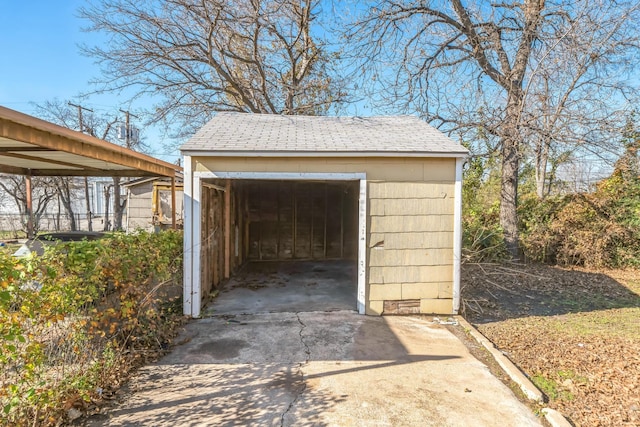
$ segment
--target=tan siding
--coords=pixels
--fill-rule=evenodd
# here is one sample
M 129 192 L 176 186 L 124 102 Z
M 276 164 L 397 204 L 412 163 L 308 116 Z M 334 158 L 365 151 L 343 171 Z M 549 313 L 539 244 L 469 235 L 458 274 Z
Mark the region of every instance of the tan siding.
M 414 232 L 443 231 L 453 231 L 453 215 L 438 215 L 428 216 L 375 216 L 371 217 L 370 230 L 371 233 L 392 233 Z
M 374 284 L 399 283 L 441 282 L 444 281 L 452 281 L 453 270 L 452 266 L 395 266 L 375 267 L 369 266 L 369 283 Z
M 453 181 L 449 182 L 395 182 L 384 181 L 386 182 L 369 182 L 369 197 L 372 199 L 439 199 L 452 198 L 454 194 L 454 185 Z
M 453 314 L 453 299 L 421 299 L 420 312 L 422 313 L 445 314 Z
M 401 293 L 402 291 L 401 284 L 386 284 L 382 285 L 378 284 L 371 284 L 369 291 L 369 298 L 373 300 L 397 300 L 401 299 Z
M 439 294 L 439 283 L 403 283 L 401 286 L 401 299 L 405 300 L 410 299 L 435 298 L 438 298 Z
M 348 173 L 357 173 L 366 172 L 369 180 L 423 181 L 455 181 L 455 159 L 437 158 L 384 158 L 296 157 L 287 158 L 277 157 L 195 157 L 195 171 L 240 172 L 297 172 L 320 173 L 325 172 Z
M 453 251 L 450 249 L 409 249 L 405 250 L 381 249 L 375 248 L 370 250 L 369 266 L 414 266 L 437 265 L 453 265 Z
M 453 298 L 453 283 L 451 282 L 443 282 L 439 284 L 438 297 L 439 298 L 446 298 L 450 299 Z
M 397 215 L 404 215 L 408 216 L 415 215 L 433 215 L 452 214 L 454 207 L 454 202 L 452 197 L 446 197 L 448 198 L 425 199 L 370 199 L 370 215 L 374 216 Z
M 381 315 L 383 311 L 384 303 L 383 301 L 379 300 L 369 300 L 366 306 L 366 310 L 365 311 L 367 315 Z
M 384 243 L 384 248 L 388 250 L 391 249 L 427 249 L 431 248 L 436 249 L 453 249 L 453 234 L 449 231 L 433 231 L 431 232 L 397 233 L 372 233 L 370 237 L 370 246 L 373 247 L 374 245 Z

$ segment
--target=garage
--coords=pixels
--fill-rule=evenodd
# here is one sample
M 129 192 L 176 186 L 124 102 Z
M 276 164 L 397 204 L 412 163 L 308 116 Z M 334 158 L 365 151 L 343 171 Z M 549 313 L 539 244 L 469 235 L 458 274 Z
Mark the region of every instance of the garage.
M 416 117 L 335 117 L 287 116 L 234 113 L 219 113 L 180 148 L 184 156 L 185 237 L 184 314 L 200 318 L 203 304 L 234 276 L 248 270 L 255 271 L 270 263 L 303 275 L 302 268 L 291 269 L 290 264 L 303 265 L 316 275 L 335 270 L 336 264 L 353 271 L 345 285 L 353 288 L 351 306 L 362 314 L 455 313 L 459 306 L 460 227 L 462 166 L 467 150 Z

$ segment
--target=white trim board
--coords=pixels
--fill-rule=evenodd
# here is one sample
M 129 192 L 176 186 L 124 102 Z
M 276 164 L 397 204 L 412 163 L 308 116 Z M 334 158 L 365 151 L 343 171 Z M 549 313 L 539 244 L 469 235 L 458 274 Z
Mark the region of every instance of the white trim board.
M 455 180 L 454 195 L 454 208 L 453 253 L 453 314 L 458 314 L 460 309 L 461 285 L 461 264 L 462 242 L 462 189 L 463 169 L 464 159 L 458 158 L 456 161 Z
M 224 151 L 187 149 L 181 151 L 185 156 L 188 155 L 192 157 L 241 157 L 245 158 L 276 157 L 281 157 L 285 158 L 298 157 L 302 158 L 307 157 L 325 157 L 346 158 L 350 157 L 355 158 L 365 157 L 384 158 L 468 158 L 469 152 L 417 152 L 385 151 L 365 151 L 355 152 L 333 151 L 251 151 Z
M 200 243 L 201 211 L 200 205 L 202 180 L 207 179 L 243 179 L 266 180 L 314 180 L 337 181 L 359 181 L 358 248 L 358 274 L 357 309 L 360 314 L 365 314 L 365 310 L 367 250 L 366 244 L 367 234 L 367 188 L 366 173 L 290 173 L 268 172 L 211 172 L 207 171 L 191 172 L 193 159 L 189 156 L 185 156 L 184 177 L 184 204 L 185 208 L 184 229 L 184 314 L 200 318 L 201 300 L 200 266 L 198 261 L 200 257 Z
M 192 160 L 190 156 L 184 156 L 184 171 L 183 202 L 184 212 L 183 235 L 183 314 L 187 316 L 192 316 L 192 294 L 191 294 L 193 283 L 192 277 L 193 265 L 193 253 L 192 255 L 193 241 L 192 225 L 193 193 Z
M 322 180 L 349 181 L 366 179 L 366 173 L 322 173 L 290 172 L 218 172 L 200 171 L 193 174 L 201 179 L 244 179 L 267 180 Z

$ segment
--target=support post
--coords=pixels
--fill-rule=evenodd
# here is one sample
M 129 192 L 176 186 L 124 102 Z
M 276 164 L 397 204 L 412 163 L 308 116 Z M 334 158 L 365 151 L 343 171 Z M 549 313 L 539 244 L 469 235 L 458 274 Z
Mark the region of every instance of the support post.
M 190 156 L 184 156 L 184 185 L 183 189 L 184 193 L 184 213 L 183 256 L 183 314 L 187 316 L 192 316 L 194 302 L 192 293 L 193 285 L 193 191 L 193 180 Z
M 231 180 L 227 179 L 225 184 L 224 203 L 224 278 L 227 279 L 230 277 L 231 237 Z
M 176 193 L 175 176 L 171 176 L 171 206 L 172 218 L 171 216 L 172 224 L 172 229 L 175 230 L 177 229 L 176 218 Z
M 366 284 L 367 262 L 367 180 L 366 179 L 360 179 L 359 198 L 358 203 L 359 207 L 358 222 L 358 273 L 357 296 L 357 306 L 359 314 L 365 314 L 366 306 Z
M 32 179 L 30 171 L 26 176 L 26 190 L 26 205 L 27 227 L 27 238 L 30 239 L 35 237 L 34 224 L 33 219 L 32 196 Z
M 454 219 L 453 252 L 453 306 L 452 308 L 453 314 L 458 314 L 460 309 L 460 287 L 461 265 L 462 239 L 462 186 L 463 168 L 464 158 L 456 158 L 454 197 Z

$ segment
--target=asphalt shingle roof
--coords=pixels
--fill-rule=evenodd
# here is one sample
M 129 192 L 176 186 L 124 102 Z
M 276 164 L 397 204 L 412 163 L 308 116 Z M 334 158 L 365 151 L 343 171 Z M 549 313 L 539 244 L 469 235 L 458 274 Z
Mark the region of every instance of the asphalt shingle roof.
M 352 153 L 356 154 L 367 153 L 374 155 L 401 155 L 401 153 L 448 154 L 455 156 L 467 155 L 468 150 L 417 117 L 409 116 L 351 117 L 305 116 L 292 116 L 220 112 L 181 147 L 184 154 L 209 152 L 213 155 L 228 153 L 240 153 L 247 155 L 262 153 Z

